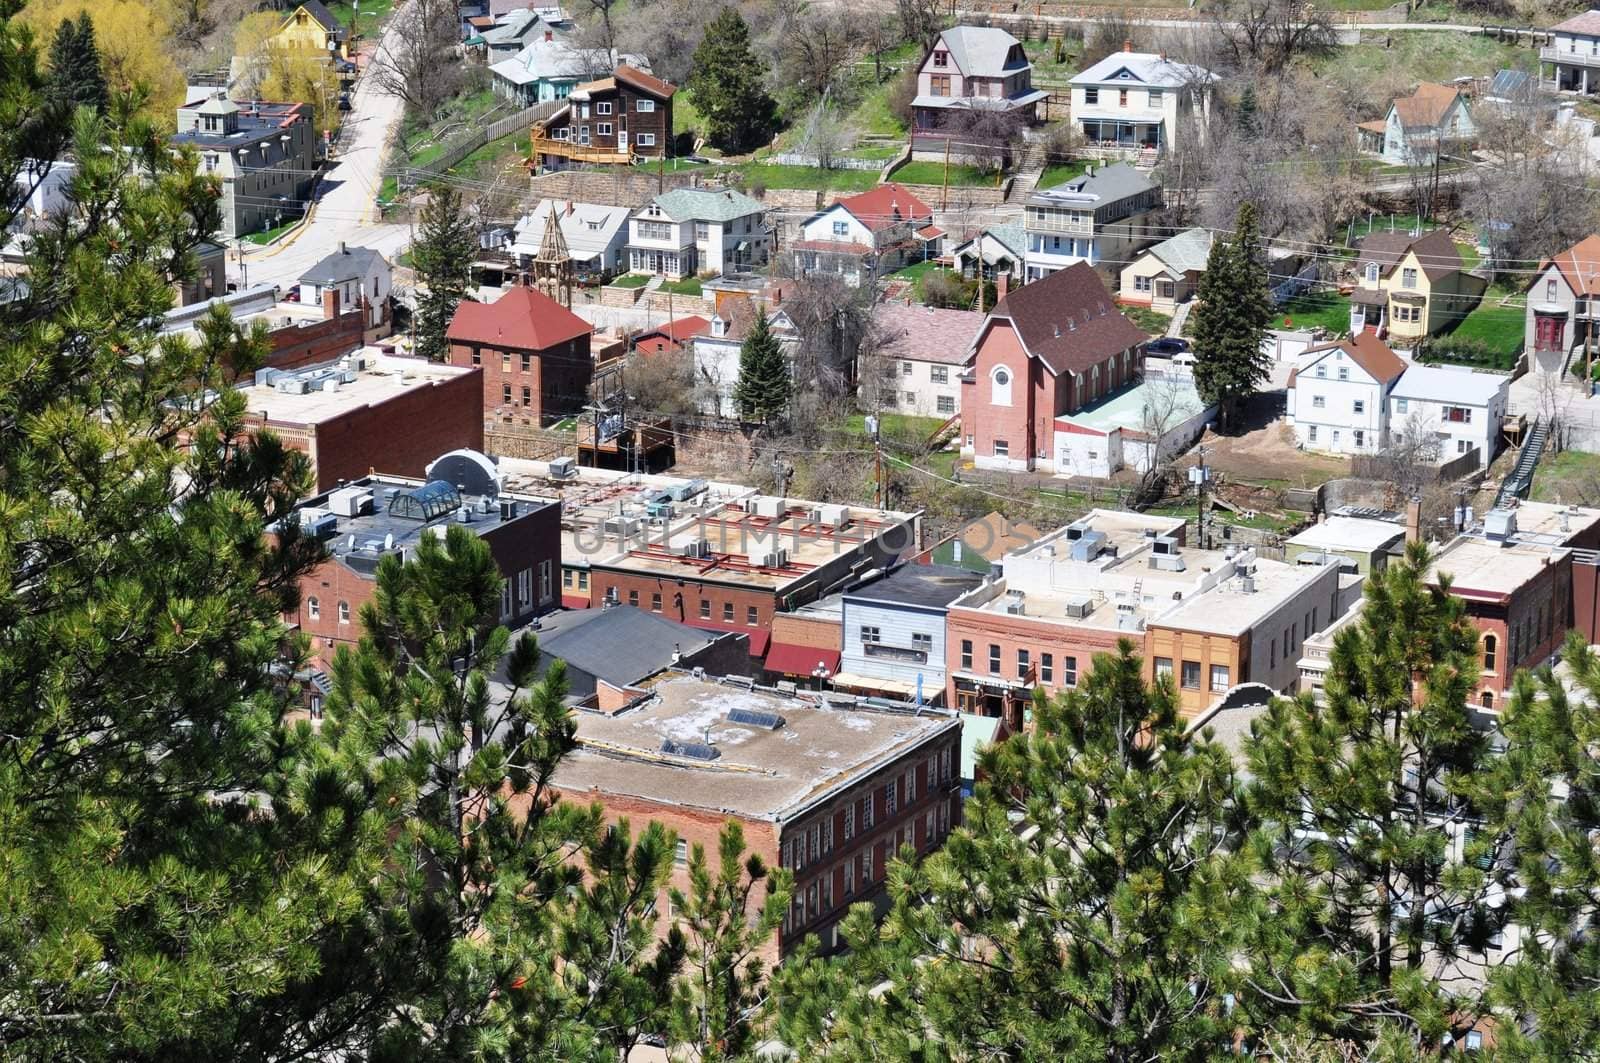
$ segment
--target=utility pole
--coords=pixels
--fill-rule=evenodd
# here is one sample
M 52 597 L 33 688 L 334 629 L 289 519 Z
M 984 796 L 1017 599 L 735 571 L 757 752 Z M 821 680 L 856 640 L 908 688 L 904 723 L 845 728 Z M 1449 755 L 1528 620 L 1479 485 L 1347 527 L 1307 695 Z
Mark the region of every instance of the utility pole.
M 870 414 L 865 417 L 865 425 L 873 443 L 874 453 L 875 505 L 881 511 L 886 509 L 887 497 L 886 486 L 884 477 L 885 471 L 881 446 L 879 417 L 875 414 Z
M 1210 471 L 1205 464 L 1207 448 L 1203 446 L 1197 448 L 1198 464 L 1189 470 L 1189 480 L 1195 485 L 1197 494 L 1197 547 L 1205 549 L 1205 490 L 1210 477 Z
M 950 160 L 950 137 L 947 136 L 943 164 L 943 177 L 941 195 L 941 210 L 946 210 L 948 205 L 949 170 Z

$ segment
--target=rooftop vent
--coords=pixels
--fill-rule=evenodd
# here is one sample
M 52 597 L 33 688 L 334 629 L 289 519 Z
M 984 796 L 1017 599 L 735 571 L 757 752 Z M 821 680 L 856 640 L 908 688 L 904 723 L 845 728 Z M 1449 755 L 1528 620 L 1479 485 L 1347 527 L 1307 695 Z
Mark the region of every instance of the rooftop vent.
M 705 761 L 712 761 L 720 758 L 720 750 L 710 743 L 693 741 L 683 742 L 668 738 L 662 741 L 660 750 L 663 754 Z
M 1067 599 L 1063 611 L 1065 616 L 1077 619 L 1083 619 L 1089 616 L 1094 610 L 1094 600 L 1088 596 L 1074 596 Z
M 578 472 L 575 460 L 570 457 L 561 457 L 549 461 L 549 476 L 554 479 L 568 479 L 576 477 Z
M 786 722 L 785 718 L 780 714 L 743 708 L 735 708 L 727 714 L 728 723 L 743 724 L 771 731 L 777 730 L 785 726 Z

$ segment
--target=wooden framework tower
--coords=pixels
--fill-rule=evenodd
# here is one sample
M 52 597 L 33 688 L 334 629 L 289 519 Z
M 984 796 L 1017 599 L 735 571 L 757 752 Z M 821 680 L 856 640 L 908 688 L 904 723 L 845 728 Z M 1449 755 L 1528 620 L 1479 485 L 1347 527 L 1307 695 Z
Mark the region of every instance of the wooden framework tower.
M 570 309 L 572 301 L 573 265 L 569 249 L 560 224 L 561 205 L 552 202 L 538 253 L 533 262 L 533 281 L 535 289 L 549 296 L 561 305 Z

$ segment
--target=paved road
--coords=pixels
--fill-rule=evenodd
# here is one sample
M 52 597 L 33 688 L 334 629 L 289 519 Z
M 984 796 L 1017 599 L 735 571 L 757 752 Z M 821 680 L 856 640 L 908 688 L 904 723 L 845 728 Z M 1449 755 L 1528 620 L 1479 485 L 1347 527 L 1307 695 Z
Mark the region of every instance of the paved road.
M 248 244 L 244 265 L 250 285 L 275 284 L 287 288 L 311 265 L 337 248 L 339 243 L 377 248 L 392 260 L 407 244 L 409 227 L 380 221 L 374 201 L 381 181 L 385 147 L 395 132 L 403 115 L 403 101 L 382 89 L 371 76 L 371 65 L 357 81 L 350 112 L 346 113 L 338 157 L 326 167 L 318 188 L 310 221 L 288 242 L 276 247 L 258 249 Z M 384 33 L 370 64 L 388 63 L 388 49 L 394 33 L 392 28 Z M 230 261 L 230 278 L 242 279 L 237 261 Z

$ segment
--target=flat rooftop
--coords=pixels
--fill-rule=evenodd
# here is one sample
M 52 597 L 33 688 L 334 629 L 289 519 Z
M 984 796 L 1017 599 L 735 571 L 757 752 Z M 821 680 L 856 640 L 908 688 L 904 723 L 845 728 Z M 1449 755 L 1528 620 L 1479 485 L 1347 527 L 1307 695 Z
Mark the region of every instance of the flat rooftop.
M 1118 429 L 1149 434 L 1157 427 L 1176 428 L 1204 411 L 1205 405 L 1190 378 L 1170 375 L 1148 377 L 1136 385 L 1126 388 L 1072 414 L 1054 418 L 1058 422 L 1064 422 L 1108 434 Z
M 1263 618 L 1290 600 L 1323 575 L 1331 566 L 1296 565 L 1270 560 L 1256 559 L 1249 578 L 1238 575 L 1220 580 L 1215 586 L 1183 601 L 1159 617 L 1157 622 L 1162 626 L 1232 636 L 1244 633 Z
M 1499 600 L 1507 597 L 1536 577 L 1549 565 L 1567 553 L 1564 547 L 1512 541 L 1496 541 L 1474 535 L 1461 535 L 1440 549 L 1425 578 L 1431 583 L 1442 573 L 1452 577 L 1452 593 L 1461 597 Z
M 1289 544 L 1319 550 L 1337 551 L 1349 550 L 1371 553 L 1383 549 L 1404 536 L 1406 528 L 1390 521 L 1334 514 L 1321 523 L 1312 525 L 1286 540 Z
M 1600 522 L 1600 509 L 1564 504 L 1530 501 L 1518 501 L 1512 510 L 1516 523 L 1516 537 L 1525 541 L 1535 540 L 1552 545 L 1565 545 Z
M 931 738 L 961 726 L 954 713 L 924 709 L 919 715 L 911 705 L 872 704 L 836 696 L 795 695 L 672 672 L 648 684 L 646 701 L 613 715 L 582 711 L 576 715 L 578 748 L 562 760 L 554 781 L 569 797 L 580 800 L 610 794 L 774 822 L 789 820 L 840 788 L 893 761 Z M 734 711 L 782 716 L 783 724 L 775 729 L 728 718 Z M 671 749 L 703 747 L 709 741 L 716 759 L 700 759 Z M 663 752 L 664 741 L 679 744 Z
M 467 367 L 438 364 L 425 359 L 383 354 L 373 346 L 356 351 L 353 357 L 287 371 L 261 370 L 255 382 L 239 387 L 246 399 L 248 410 L 274 423 L 315 424 L 330 420 L 359 407 L 377 405 L 420 388 L 454 379 L 473 370 Z M 304 383 L 303 391 L 295 382 Z
M 845 598 L 855 601 L 888 603 L 930 608 L 943 609 L 956 599 L 983 583 L 983 576 L 968 569 L 941 565 L 902 564 L 883 577 L 845 592 Z

